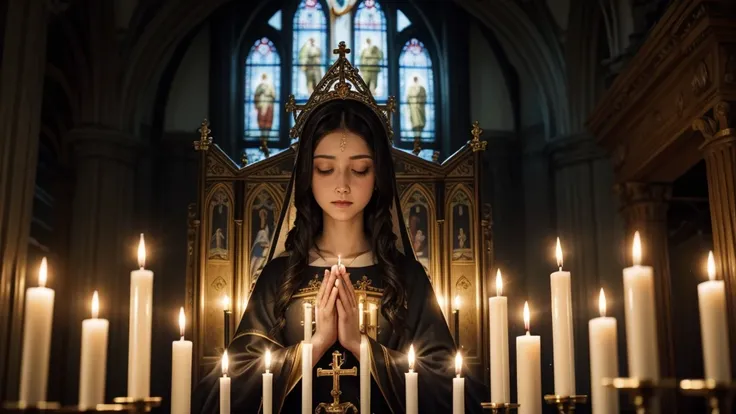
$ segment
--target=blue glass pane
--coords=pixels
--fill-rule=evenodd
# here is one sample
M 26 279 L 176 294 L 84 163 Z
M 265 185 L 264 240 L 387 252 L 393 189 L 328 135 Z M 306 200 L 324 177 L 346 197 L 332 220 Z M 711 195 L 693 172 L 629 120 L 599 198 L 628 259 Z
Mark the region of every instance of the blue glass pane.
M 247 141 L 260 141 L 261 137 L 266 137 L 271 141 L 278 141 L 279 124 L 281 115 L 280 92 L 280 57 L 274 45 L 269 39 L 265 37 L 255 42 L 246 58 L 245 71 L 244 122 L 244 136 Z
M 282 26 L 282 14 L 281 10 L 279 10 L 268 20 L 268 24 L 273 27 L 277 30 L 281 30 Z
M 364 0 L 358 6 L 355 16 L 354 23 L 357 65 L 364 80 L 369 87 L 375 99 L 382 103 L 388 98 L 388 76 L 387 53 L 387 27 L 385 15 L 379 3 L 374 0 Z
M 400 32 L 406 28 L 411 25 L 411 21 L 408 18 L 401 10 L 397 10 L 397 32 Z
M 417 156 L 427 161 L 434 162 L 433 159 L 433 155 L 435 150 L 429 149 L 421 149 L 419 155 Z M 413 154 L 412 149 L 403 148 L 399 148 L 400 150 L 410 154 Z
M 328 47 L 327 42 L 327 19 L 321 4 L 316 0 L 302 0 L 294 16 L 293 27 L 294 36 L 293 43 L 293 93 L 298 101 L 304 101 L 310 96 L 314 88 L 324 74 L 327 68 Z
M 245 154 L 248 161 L 248 165 L 261 161 L 266 159 L 266 158 L 260 148 L 255 147 L 245 148 Z M 269 156 L 272 157 L 277 154 L 284 151 L 286 149 L 276 148 L 269 148 Z
M 435 142 L 435 110 L 433 69 L 429 54 L 423 43 L 415 39 L 411 39 L 404 46 L 399 58 L 399 76 L 400 98 L 399 102 L 400 118 L 400 134 L 403 141 L 412 142 L 417 135 L 425 142 Z

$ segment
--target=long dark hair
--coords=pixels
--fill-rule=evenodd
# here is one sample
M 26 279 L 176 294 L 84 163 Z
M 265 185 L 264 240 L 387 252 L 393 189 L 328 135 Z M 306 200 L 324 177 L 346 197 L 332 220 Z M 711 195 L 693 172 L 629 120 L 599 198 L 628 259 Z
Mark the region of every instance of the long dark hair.
M 404 282 L 400 276 L 399 263 L 401 256 L 396 246 L 397 237 L 392 230 L 391 208 L 395 197 L 395 177 L 390 147 L 384 125 L 376 114 L 366 105 L 350 100 L 340 100 L 326 103 L 315 109 L 305 124 L 299 144 L 299 154 L 296 161 L 294 191 L 296 214 L 294 226 L 289 232 L 285 242 L 285 249 L 289 253 L 287 268 L 279 288 L 274 311 L 277 320 L 274 328 L 274 334 L 285 326 L 285 313 L 291 299 L 297 289 L 308 265 L 310 249 L 316 248 L 316 241 L 323 228 L 323 212 L 313 195 L 312 186 L 313 153 L 319 141 L 330 132 L 345 129 L 363 138 L 372 152 L 376 177 L 374 192 L 364 211 L 364 230 L 371 244 L 384 285 L 381 312 L 397 332 L 405 328 L 405 304 L 407 297 Z

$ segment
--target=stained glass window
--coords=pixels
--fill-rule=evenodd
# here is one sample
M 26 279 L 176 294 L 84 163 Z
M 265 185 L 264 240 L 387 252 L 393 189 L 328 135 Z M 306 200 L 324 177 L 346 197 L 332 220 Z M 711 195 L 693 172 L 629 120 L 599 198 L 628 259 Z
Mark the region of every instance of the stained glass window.
M 358 6 L 355 15 L 354 24 L 357 66 L 361 75 L 370 89 L 375 99 L 379 101 L 385 101 L 388 96 L 387 36 L 385 14 L 376 0 L 364 0 Z
M 402 141 L 413 142 L 415 137 L 419 136 L 422 142 L 435 142 L 435 113 L 434 84 L 432 64 L 429 53 L 422 42 L 412 37 L 404 46 L 399 57 L 400 123 Z
M 411 21 L 408 18 L 401 10 L 397 10 L 397 22 L 396 20 L 397 28 L 397 32 L 401 32 L 403 30 L 407 27 L 411 25 Z
M 268 20 L 268 24 L 273 27 L 277 30 L 281 30 L 282 28 L 282 14 L 281 10 L 279 10 Z
M 327 44 L 327 20 L 325 12 L 318 0 L 302 0 L 298 7 L 293 19 L 293 67 L 292 74 L 293 93 L 298 101 L 306 101 L 316 85 L 321 79 L 327 68 L 328 49 Z
M 245 65 L 244 136 L 247 141 L 259 141 L 263 137 L 267 137 L 269 141 L 278 141 L 279 123 L 281 114 L 280 91 L 280 57 L 272 41 L 265 37 L 255 42 L 247 56 Z

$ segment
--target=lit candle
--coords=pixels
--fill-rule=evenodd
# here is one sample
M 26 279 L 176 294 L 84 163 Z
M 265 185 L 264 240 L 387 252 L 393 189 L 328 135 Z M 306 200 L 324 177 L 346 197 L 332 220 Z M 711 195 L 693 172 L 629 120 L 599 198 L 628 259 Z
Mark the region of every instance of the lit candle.
M 601 289 L 599 297 L 599 307 L 600 317 L 589 320 L 589 333 L 591 380 L 591 400 L 593 414 L 619 414 L 619 404 L 617 390 L 602 385 L 603 378 L 614 378 L 618 376 L 617 331 L 617 322 L 615 318 L 606 316 L 606 301 L 603 289 Z
M 219 379 L 220 391 L 220 414 L 230 414 L 231 396 L 231 379 L 228 375 L 228 359 L 227 350 L 225 350 L 223 354 L 221 363 L 222 371 L 223 376 Z
M 338 269 L 338 271 L 341 265 L 342 267 L 341 257 L 340 253 L 339 255 L 338 253 L 338 264 L 337 262 Z
M 510 403 L 509 365 L 508 346 L 509 342 L 508 335 L 508 310 L 507 297 L 503 296 L 503 282 L 500 270 L 499 268 L 496 275 L 496 296 L 489 298 L 490 344 L 490 367 L 491 389 L 491 402 L 498 403 Z
M 140 269 L 131 272 L 130 296 L 129 337 L 128 373 L 128 396 L 135 398 L 149 398 L 150 388 L 151 329 L 152 324 L 153 272 L 149 270 L 144 269 L 146 256 L 145 245 L 143 234 L 141 234 L 138 249 L 138 261 Z
M 517 359 L 517 402 L 519 405 L 518 414 L 542 414 L 541 369 L 541 354 L 540 337 L 536 335 L 530 335 L 530 313 L 528 303 L 525 302 L 523 313 L 526 335 L 518 336 L 516 341 Z
M 453 380 L 453 414 L 464 414 L 465 412 L 464 402 L 465 386 L 465 379 L 461 377 L 462 361 L 462 355 L 458 352 L 455 358 L 455 366 L 456 376 Z
M 85 319 L 82 324 L 82 334 L 80 368 L 79 401 L 80 410 L 94 409 L 96 405 L 104 403 L 104 398 L 107 350 L 109 323 L 107 319 L 98 319 L 99 305 L 98 291 L 94 291 L 91 305 L 91 319 Z
M 39 287 L 27 288 L 25 302 L 23 341 L 23 349 L 21 367 L 21 376 L 19 401 L 28 405 L 32 405 L 46 401 L 46 396 L 48 377 L 48 371 L 55 291 L 45 287 L 48 272 L 47 261 L 44 256 L 39 269 Z
M 261 375 L 263 375 L 263 414 L 272 414 L 272 393 L 273 375 L 270 371 L 271 359 L 271 355 L 270 350 L 266 350 L 265 357 L 265 373 Z
M 559 271 L 550 274 L 553 338 L 554 385 L 555 395 L 568 396 L 575 395 L 575 372 L 573 326 L 573 316 L 571 290 L 571 278 L 570 272 L 562 271 L 563 261 L 562 251 L 559 238 L 557 238 L 556 255 Z
M 302 344 L 302 414 L 312 414 L 313 410 L 312 405 L 312 370 L 313 366 L 312 361 L 313 344 L 304 342 Z
M 192 354 L 192 341 L 185 340 L 185 318 L 184 309 L 182 306 L 179 313 L 180 340 L 172 342 L 172 369 L 171 414 L 190 414 L 191 390 Z
M 626 335 L 629 375 L 634 378 L 650 380 L 658 380 L 660 376 L 655 305 L 653 271 L 652 267 L 640 265 L 642 253 L 641 239 L 638 230 L 635 234 L 632 248 L 634 265 L 623 270 L 624 299 L 625 307 Z
M 230 308 L 230 299 L 228 295 L 224 295 L 222 301 L 223 306 L 224 322 L 224 348 L 227 348 L 229 345 L 231 337 L 230 333 L 231 327 L 230 328 L 231 323 L 230 321 L 232 312 Z
M 377 308 L 376 304 L 370 302 L 369 307 L 369 325 L 372 332 L 376 332 L 377 334 Z
M 365 299 L 361 296 L 360 300 L 359 301 L 359 325 L 361 332 L 366 332 L 366 330 L 364 324 L 364 301 Z
M 454 325 L 455 337 L 455 341 L 458 348 L 460 347 L 460 319 L 459 315 L 460 307 L 460 299 L 459 295 L 455 295 L 453 302 Z
M 698 284 L 698 292 L 703 351 L 705 374 L 705 378 L 721 382 L 728 382 L 732 380 L 730 362 L 730 353 L 728 341 L 728 334 L 725 287 L 723 280 L 715 280 L 716 272 L 713 253 L 709 252 L 707 264 L 707 269 L 709 280 Z
M 409 371 L 405 373 L 406 387 L 406 414 L 418 414 L 418 374 L 414 372 L 415 354 L 413 344 L 410 347 L 408 354 L 408 361 Z
M 360 352 L 360 359 L 359 363 L 360 367 L 360 413 L 370 413 L 370 367 L 371 365 L 369 348 L 370 344 L 367 335 L 361 335 Z
M 304 316 L 303 320 L 304 326 L 303 328 L 304 332 L 304 341 L 311 344 L 312 330 L 312 304 L 305 301 L 304 306 Z

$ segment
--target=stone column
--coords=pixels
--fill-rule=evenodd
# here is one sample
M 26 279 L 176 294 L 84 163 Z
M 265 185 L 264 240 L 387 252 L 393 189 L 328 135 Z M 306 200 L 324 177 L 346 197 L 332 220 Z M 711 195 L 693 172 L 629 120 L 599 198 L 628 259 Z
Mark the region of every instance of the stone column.
M 30 227 L 38 151 L 42 95 L 46 56 L 46 0 L 10 0 L 6 6 L 0 76 L 0 385 L 0 401 L 17 399 L 20 357 L 21 326 L 27 262 L 26 257 Z
M 663 378 L 667 377 L 671 378 L 675 376 L 675 369 L 673 335 L 671 311 L 671 282 L 667 226 L 667 215 L 671 193 L 671 186 L 666 184 L 628 182 L 616 186 L 616 190 L 620 197 L 622 205 L 622 211 L 626 224 L 626 267 L 632 264 L 631 251 L 634 232 L 639 231 L 641 236 L 643 249 L 642 264 L 650 265 L 654 268 L 656 309 L 657 314 L 660 368 L 660 372 Z
M 732 103 L 720 102 L 715 106 L 712 117 L 704 117 L 695 121 L 692 126 L 701 132 L 705 139 L 702 149 L 706 164 L 715 259 L 718 277 L 724 279 L 726 285 L 729 314 L 731 349 L 736 349 L 736 207 L 736 126 L 734 122 L 734 110 Z M 736 369 L 736 355 L 733 354 L 731 363 Z
M 588 321 L 598 315 L 596 299 L 601 286 L 614 296 L 621 285 L 621 267 L 617 248 L 620 235 L 612 192 L 613 178 L 612 169 L 604 151 L 595 144 L 592 137 L 582 134 L 573 136 L 557 138 L 550 144 L 554 174 L 557 233 L 561 240 L 564 258 L 564 269 L 571 271 L 573 300 L 576 377 L 576 390 L 578 394 L 590 394 L 590 377 L 588 335 Z M 547 261 L 547 272 L 543 275 L 538 275 L 539 281 L 549 287 L 549 274 L 556 269 L 553 237 L 548 242 L 547 251 L 539 252 L 539 259 Z M 621 309 L 612 309 L 612 316 L 616 316 Z M 548 349 L 552 350 L 552 341 L 550 337 Z
M 121 132 L 98 127 L 88 127 L 72 130 L 67 138 L 73 147 L 76 182 L 73 204 L 68 275 L 69 286 L 69 321 L 80 321 L 89 315 L 89 301 L 94 290 L 98 290 L 100 297 L 100 316 L 110 320 L 107 378 L 107 399 L 127 394 L 127 350 L 130 271 L 136 267 L 136 249 L 139 232 L 134 225 L 136 206 L 136 167 L 140 143 L 133 137 Z M 68 352 L 67 367 L 64 395 L 68 398 L 74 395 L 78 386 L 79 352 Z M 80 349 L 81 324 L 70 322 L 68 328 L 69 349 Z

